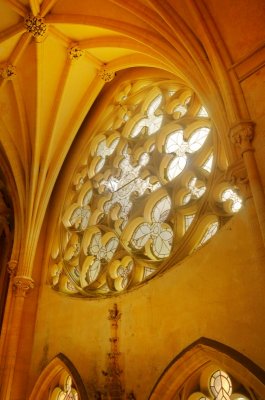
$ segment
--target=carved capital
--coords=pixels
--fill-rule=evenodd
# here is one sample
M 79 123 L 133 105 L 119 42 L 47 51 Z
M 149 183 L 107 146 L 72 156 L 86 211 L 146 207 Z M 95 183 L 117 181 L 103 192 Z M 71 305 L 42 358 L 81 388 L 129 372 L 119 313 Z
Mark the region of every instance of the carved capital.
M 251 143 L 254 137 L 254 123 L 251 121 L 242 121 L 237 123 L 231 127 L 229 135 L 232 142 L 234 144 L 240 147 L 241 153 L 242 154 L 247 151 L 253 151 L 253 148 Z
M 14 288 L 16 296 L 18 296 L 25 297 L 28 292 L 34 288 L 34 282 L 30 277 L 22 276 L 16 276 L 14 279 Z
M 228 167 L 225 178 L 232 186 L 237 186 L 240 192 L 240 193 L 244 200 L 246 200 L 251 197 L 252 197 L 251 188 L 250 190 L 249 180 L 247 175 L 247 171 L 245 167 L 244 163 L 242 159 L 240 159 Z
M 27 15 L 29 16 L 26 16 L 24 21 L 26 30 L 30 33 L 31 33 L 33 37 L 37 40 L 38 40 L 44 37 L 45 33 L 46 33 L 47 25 L 46 25 L 43 17 L 31 15 Z
M 109 82 L 113 80 L 115 76 L 115 72 L 107 70 L 106 67 L 103 67 L 99 72 L 98 74 L 101 79 L 105 82 Z
M 12 275 L 14 275 L 16 273 L 18 262 L 17 260 L 10 260 L 7 265 L 7 269 L 9 274 Z
M 76 46 L 73 46 L 68 49 L 68 54 L 71 60 L 77 60 L 81 58 L 84 54 L 84 49 L 83 51 L 80 47 Z
M 12 80 L 16 75 L 16 67 L 14 65 L 10 64 L 3 66 L 0 69 L 0 73 L 1 77 L 5 80 Z

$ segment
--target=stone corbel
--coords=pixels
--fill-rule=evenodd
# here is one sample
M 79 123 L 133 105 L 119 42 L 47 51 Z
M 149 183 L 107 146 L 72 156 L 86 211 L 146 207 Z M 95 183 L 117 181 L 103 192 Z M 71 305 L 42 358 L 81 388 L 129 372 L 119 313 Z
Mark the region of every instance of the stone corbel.
M 233 186 L 237 187 L 239 190 L 240 194 L 244 200 L 246 200 L 252 197 L 251 189 L 250 188 L 249 181 L 246 168 L 244 164 L 243 159 L 239 159 L 228 167 L 228 168 L 225 175 L 225 180 L 227 181 Z
M 231 126 L 229 134 L 231 142 L 237 146 L 239 147 L 242 156 L 245 152 L 251 151 L 254 151 L 252 144 L 252 141 L 254 137 L 254 129 L 255 125 L 253 121 L 247 120 L 243 121 L 241 121 Z
M 14 276 L 17 270 L 18 262 L 17 260 L 12 260 L 12 259 L 8 262 L 7 267 L 8 273 L 12 276 Z
M 25 297 L 28 292 L 34 288 L 34 282 L 32 279 L 32 278 L 24 276 L 17 276 L 14 278 L 13 285 L 15 293 L 15 296 L 20 297 Z
M 239 147 L 246 171 L 247 171 L 247 178 L 241 181 L 247 183 L 249 180 L 249 185 L 253 198 L 259 223 L 264 245 L 265 247 L 265 196 L 263 187 L 259 171 L 255 157 L 254 150 L 252 143 L 254 136 L 254 123 L 251 121 L 240 121 L 231 127 L 230 132 L 230 139 L 235 145 Z
M 80 59 L 84 54 L 84 50 L 82 49 L 77 45 L 72 45 L 72 46 L 68 48 L 68 55 L 70 59 L 70 60 L 75 61 Z
M 0 67 L 0 76 L 5 80 L 12 80 L 16 75 L 16 67 L 14 65 L 10 64 L 3 65 L 5 66 Z
M 106 65 L 102 65 L 104 66 L 99 70 L 98 75 L 105 83 L 109 82 L 113 80 L 116 74 L 112 71 L 107 69 Z

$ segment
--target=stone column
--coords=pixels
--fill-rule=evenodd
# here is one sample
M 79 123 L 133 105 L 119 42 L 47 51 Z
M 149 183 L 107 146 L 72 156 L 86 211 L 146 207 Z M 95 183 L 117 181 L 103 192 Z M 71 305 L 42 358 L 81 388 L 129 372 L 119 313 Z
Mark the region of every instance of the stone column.
M 4 366 L 3 377 L 1 385 L 1 393 L 0 398 L 2 399 L 9 400 L 10 398 L 12 387 L 14 374 L 20 334 L 22 323 L 24 304 L 26 294 L 34 287 L 33 281 L 30 277 L 20 276 L 15 276 L 13 282 L 14 297 L 13 299 L 12 310 L 9 311 L 12 313 L 9 321 L 5 343 L 4 345 L 6 349 Z
M 11 318 L 11 314 L 13 298 L 13 279 L 15 275 L 17 268 L 18 261 L 12 259 L 8 262 L 7 269 L 9 274 L 10 274 L 8 290 L 5 306 L 4 315 L 1 332 L 0 351 L 0 358 L 1 362 L 0 363 L 1 367 L 0 372 L 0 382 L 1 380 L 2 372 L 4 363 L 6 350 L 5 346 L 4 346 L 6 339 L 9 322 Z
M 254 123 L 251 121 L 240 121 L 231 127 L 230 132 L 230 136 L 231 140 L 239 149 L 244 162 L 245 166 L 247 172 L 248 180 L 256 210 L 259 223 L 264 245 L 265 247 L 265 196 L 261 179 L 259 173 L 254 153 L 254 149 L 252 145 L 252 141 L 254 137 Z

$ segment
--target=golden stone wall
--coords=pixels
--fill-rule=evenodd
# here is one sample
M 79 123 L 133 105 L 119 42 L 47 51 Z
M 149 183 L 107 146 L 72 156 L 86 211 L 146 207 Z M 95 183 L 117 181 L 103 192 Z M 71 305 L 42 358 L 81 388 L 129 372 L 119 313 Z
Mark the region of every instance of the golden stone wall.
M 89 396 L 93 396 L 104 387 L 110 347 L 111 328 L 108 313 L 115 302 L 121 314 L 118 326 L 121 378 L 126 393 L 133 393 L 137 400 L 148 399 L 156 383 L 172 360 L 191 344 L 204 337 L 230 347 L 245 356 L 261 369 L 265 368 L 264 334 L 265 328 L 264 308 L 265 260 L 265 208 L 264 193 L 265 175 L 264 152 L 265 101 L 264 80 L 265 41 L 264 28 L 265 5 L 263 0 L 207 1 L 128 1 L 112 0 L 86 3 L 82 1 L 62 1 L 24 2 L 7 0 L 0 2 L 1 11 L 7 17 L 1 20 L 0 52 L 0 107 L 1 169 L 6 172 L 13 204 L 15 224 L 14 244 L 11 259 L 12 271 L 0 341 L 1 367 L 0 371 L 1 385 L 0 398 L 4 400 L 28 400 L 38 379 L 49 363 L 60 353 L 64 354 L 77 370 Z M 209 111 L 220 136 L 229 163 L 228 176 L 240 186 L 246 200 L 243 209 L 223 227 L 210 242 L 169 270 L 138 289 L 107 299 L 85 299 L 70 298 L 52 291 L 48 282 L 48 266 L 52 239 L 67 186 L 67 177 L 72 171 L 87 140 L 84 129 L 79 129 L 86 116 L 86 127 L 94 129 L 101 112 L 108 100 L 108 88 L 131 76 L 140 78 L 147 71 L 153 77 L 179 77 L 190 84 Z M 246 364 L 242 371 L 242 381 L 251 381 L 260 398 L 265 397 L 263 384 L 248 378 Z M 32 14 L 41 15 L 42 34 L 32 28 L 33 20 L 27 17 L 30 7 Z M 228 369 L 228 364 L 220 353 L 215 360 Z M 62 392 L 69 389 L 61 383 L 53 381 Z M 96 98 L 97 107 L 92 106 Z

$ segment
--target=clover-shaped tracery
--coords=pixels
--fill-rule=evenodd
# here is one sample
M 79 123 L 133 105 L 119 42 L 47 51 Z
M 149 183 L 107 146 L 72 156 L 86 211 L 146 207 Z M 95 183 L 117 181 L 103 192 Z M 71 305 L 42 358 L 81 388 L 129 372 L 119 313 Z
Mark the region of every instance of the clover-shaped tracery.
M 231 188 L 228 188 L 222 192 L 221 197 L 222 201 L 227 203 L 228 205 L 228 209 L 234 213 L 238 212 L 241 209 L 242 205 L 242 200 L 235 191 Z
M 82 267 L 80 279 L 82 287 L 86 286 L 90 283 L 96 280 L 101 270 L 102 263 L 109 262 L 112 258 L 119 244 L 119 240 L 113 232 L 107 232 L 103 236 L 99 228 L 95 227 L 90 227 L 84 235 L 82 244 L 84 253 L 87 256 L 85 260 L 82 265 Z
M 145 247 L 145 253 L 149 258 L 154 260 L 161 259 L 168 257 L 171 250 L 173 238 L 173 233 L 172 229 L 168 224 L 164 222 L 167 218 L 171 210 L 171 202 L 170 198 L 166 193 L 164 196 L 157 201 L 153 206 L 150 213 L 149 203 L 146 204 L 144 219 L 143 217 L 139 217 L 132 221 L 126 228 L 123 237 L 125 241 L 128 234 L 129 236 L 128 245 L 134 249 L 139 250 Z
M 187 204 L 192 200 L 190 199 L 198 199 L 201 197 L 202 197 L 206 190 L 206 186 L 200 181 L 195 177 L 192 177 L 189 181 L 187 185 L 187 192 L 184 196 L 182 200 L 182 204 L 186 205 Z
M 125 102 L 127 99 L 130 92 L 132 88 L 132 86 L 131 84 L 127 84 L 115 97 L 115 101 L 121 104 Z
M 60 378 L 59 385 L 53 389 L 53 390 L 49 398 L 51 400 L 78 400 L 79 398 L 77 390 L 73 387 L 72 377 L 71 376 L 67 371 L 63 371 Z
M 202 127 L 195 129 L 187 140 L 184 139 L 184 130 L 180 128 L 176 130 L 172 131 L 165 135 L 164 145 L 160 146 L 160 151 L 164 152 L 172 156 L 165 157 L 161 164 L 161 170 L 165 169 L 167 179 L 171 181 L 179 175 L 184 169 L 186 165 L 188 157 L 186 153 L 193 153 L 199 150 L 203 145 L 209 133 L 210 129 L 207 127 Z
M 138 122 L 135 122 L 133 127 L 130 132 L 130 137 L 133 138 L 137 137 L 143 130 L 147 131 L 148 135 L 152 135 L 157 132 L 160 128 L 162 124 L 163 118 L 163 114 L 161 114 L 157 115 L 158 111 L 158 109 L 162 101 L 163 97 L 160 93 L 152 100 L 147 108 L 145 117 L 140 116 L 135 120 Z
M 166 108 L 166 110 L 169 114 L 173 114 L 172 115 L 175 120 L 180 118 L 184 116 L 188 112 L 189 106 L 191 102 L 192 96 L 192 94 L 190 90 L 181 90 L 177 92 L 172 94 L 172 100 L 170 100 Z
M 66 261 L 70 261 L 79 255 L 81 247 L 80 238 L 78 234 L 74 233 L 75 234 L 71 234 L 70 238 L 67 243 L 66 247 L 63 251 L 63 259 Z
M 77 191 L 81 189 L 86 180 L 88 171 L 87 170 L 87 166 L 83 166 L 83 168 L 82 168 L 78 171 L 76 173 L 73 180 L 73 184 L 75 188 Z
M 111 197 L 107 196 L 103 206 L 104 213 L 109 213 L 114 206 L 118 206 L 118 211 L 111 214 L 114 219 L 119 219 L 123 220 L 123 228 L 127 221 L 128 215 L 133 205 L 131 197 L 132 193 L 142 196 L 147 190 L 153 191 L 160 187 L 160 182 L 152 182 L 151 177 L 142 178 L 139 174 L 143 166 L 147 165 L 149 158 L 148 152 L 142 151 L 138 154 L 138 161 L 136 165 L 133 165 L 131 156 L 128 153 L 126 148 L 122 156 L 118 156 L 113 164 L 119 169 L 119 176 L 113 176 L 111 173 L 107 179 L 103 179 L 99 182 L 99 186 L 104 188 L 106 193 L 107 192 L 111 193 Z
M 221 370 L 216 370 L 212 375 L 210 379 L 210 389 L 211 393 L 214 397 L 215 400 L 230 400 L 230 397 L 232 393 L 232 385 L 230 377 L 225 372 Z
M 133 271 L 134 263 L 133 259 L 129 256 L 125 256 L 120 260 L 116 260 L 111 263 L 109 267 L 109 273 L 110 277 L 114 280 L 114 286 L 117 291 L 121 291 L 125 289 L 127 286 L 129 282 L 132 271 Z
M 59 263 L 54 263 L 51 268 L 50 270 L 50 274 L 52 279 L 52 285 L 54 286 L 58 284 L 60 277 L 61 274 L 63 269 L 63 262 L 61 261 L 57 262 Z
M 118 109 L 116 112 L 116 116 L 115 120 L 113 124 L 113 128 L 115 129 L 119 129 L 122 125 L 128 121 L 132 113 L 130 109 L 127 105 L 121 104 L 120 104 Z
M 113 154 L 120 140 L 120 135 L 117 131 L 108 136 L 104 135 L 103 134 L 99 135 L 92 141 L 91 146 L 91 155 L 93 158 L 90 164 L 90 171 L 89 176 L 92 177 L 97 173 L 102 170 L 106 162 L 106 158 Z
M 78 231 L 82 231 L 86 229 L 88 225 L 90 214 L 90 207 L 88 206 L 79 206 L 79 205 L 75 203 L 70 206 L 68 210 L 67 210 L 70 215 L 70 216 L 68 220 L 69 227 L 73 228 L 73 229 Z
M 63 272 L 62 272 L 59 279 L 58 284 L 59 290 L 64 293 L 72 295 L 78 293 L 78 289 L 76 287 L 66 274 Z
M 86 182 L 81 191 L 76 202 L 70 205 L 66 211 L 63 217 L 63 222 L 66 228 L 71 229 L 77 231 L 84 231 L 87 227 L 89 223 L 89 219 L 91 214 L 89 203 L 92 197 L 93 192 L 92 191 L 92 187 L 90 182 Z

